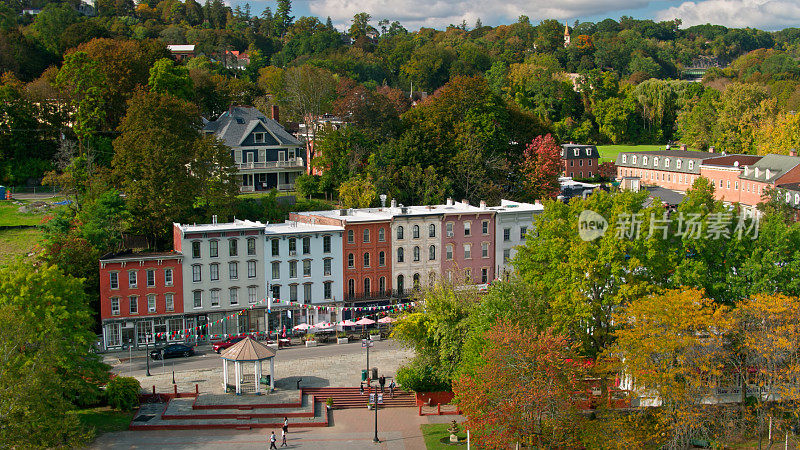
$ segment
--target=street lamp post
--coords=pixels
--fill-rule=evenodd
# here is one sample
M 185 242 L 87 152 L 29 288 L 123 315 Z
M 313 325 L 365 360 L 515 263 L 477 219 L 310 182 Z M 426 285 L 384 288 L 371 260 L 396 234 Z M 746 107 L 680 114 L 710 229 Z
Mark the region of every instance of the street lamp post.
M 379 443 L 381 442 L 378 437 L 378 390 L 376 385 L 374 396 L 374 402 L 373 406 L 375 414 L 374 419 L 374 434 L 373 443 Z M 370 390 L 372 387 L 372 380 L 370 380 Z
M 149 359 L 149 335 L 145 335 L 146 347 L 146 355 L 145 353 L 146 361 L 146 374 L 148 377 L 151 376 L 150 370 Z

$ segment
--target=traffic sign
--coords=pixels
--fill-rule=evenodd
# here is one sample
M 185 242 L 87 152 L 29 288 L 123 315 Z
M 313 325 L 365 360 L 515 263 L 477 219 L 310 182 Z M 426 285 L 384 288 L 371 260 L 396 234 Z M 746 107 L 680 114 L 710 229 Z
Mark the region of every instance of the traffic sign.
M 373 347 L 375 342 L 369 339 L 362 339 L 361 344 L 361 346 L 362 348 Z

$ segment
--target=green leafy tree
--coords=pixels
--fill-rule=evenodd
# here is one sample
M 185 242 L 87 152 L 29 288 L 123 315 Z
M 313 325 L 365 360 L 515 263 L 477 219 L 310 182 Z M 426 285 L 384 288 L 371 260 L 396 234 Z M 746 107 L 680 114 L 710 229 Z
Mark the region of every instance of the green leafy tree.
M 205 136 L 195 139 L 193 151 L 193 157 L 190 163 L 191 181 L 196 187 L 194 194 L 197 199 L 196 204 L 205 210 L 208 215 L 214 214 L 227 215 L 231 212 L 239 191 L 238 184 L 238 174 L 233 157 L 229 148 L 217 139 L 211 136 Z
M 194 105 L 174 97 L 156 92 L 139 91 L 131 101 L 128 111 L 119 128 L 121 134 L 114 142 L 115 155 L 113 162 L 114 171 L 119 178 L 130 211 L 136 211 L 132 227 L 149 235 L 154 244 L 167 233 L 171 222 L 187 219 L 199 188 L 193 181 L 190 169 L 194 155 L 194 146 L 199 134 L 199 116 Z
M 174 96 L 186 100 L 192 100 L 194 96 L 192 79 L 189 75 L 189 70 L 183 66 L 175 65 L 171 59 L 163 58 L 155 62 L 151 69 L 148 84 L 153 91 Z
M 354 15 L 351 26 L 348 32 L 353 40 L 363 37 L 367 37 L 371 33 L 377 33 L 377 30 L 369 24 L 373 16 L 365 12 L 361 12 Z
M 108 92 L 106 88 L 107 84 L 107 77 L 100 68 L 100 63 L 92 58 L 85 52 L 78 51 L 70 54 L 66 57 L 56 79 L 57 85 L 71 97 L 71 103 L 75 109 L 73 129 L 83 147 L 92 134 L 103 128 L 107 116 L 106 109 Z
M 370 206 L 377 196 L 376 188 L 370 180 L 359 177 L 349 179 L 339 187 L 339 201 L 341 206 L 345 208 L 365 208 Z
M 141 389 L 139 381 L 136 378 L 119 376 L 114 378 L 108 383 L 106 393 L 109 405 L 116 409 L 126 411 L 130 410 L 139 404 L 139 396 Z

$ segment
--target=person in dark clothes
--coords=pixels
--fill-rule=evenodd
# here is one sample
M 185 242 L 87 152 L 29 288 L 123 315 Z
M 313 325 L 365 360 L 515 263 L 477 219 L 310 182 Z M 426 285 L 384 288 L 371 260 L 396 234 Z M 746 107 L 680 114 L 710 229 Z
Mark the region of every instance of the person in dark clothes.
M 393 399 L 394 397 L 394 390 L 396 385 L 394 380 L 392 380 L 389 385 L 391 396 Z
M 360 394 L 363 395 L 364 395 L 364 384 L 362 381 L 360 384 Z
M 270 445 L 269 449 L 277 449 L 276 443 L 277 439 L 275 434 L 273 430 L 272 432 L 269 439 Z
M 287 443 L 287 436 L 288 426 L 284 425 L 282 429 L 282 442 L 281 447 L 288 446 Z
M 385 384 L 386 380 L 384 376 L 380 376 L 382 377 L 379 377 L 379 384 L 381 389 L 381 393 L 383 393 L 385 392 L 384 387 L 385 389 Z

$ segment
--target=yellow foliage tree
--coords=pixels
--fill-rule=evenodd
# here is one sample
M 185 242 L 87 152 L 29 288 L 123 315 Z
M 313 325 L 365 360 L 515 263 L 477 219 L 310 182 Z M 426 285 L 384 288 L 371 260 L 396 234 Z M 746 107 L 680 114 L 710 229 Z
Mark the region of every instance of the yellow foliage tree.
M 788 154 L 791 149 L 800 150 L 800 114 L 792 113 L 782 113 L 763 122 L 761 126 L 757 128 L 756 145 L 758 154 L 763 155 L 771 153 L 784 154 Z

